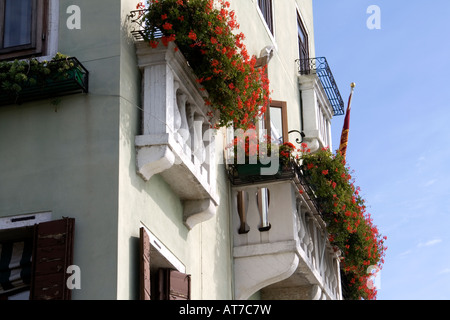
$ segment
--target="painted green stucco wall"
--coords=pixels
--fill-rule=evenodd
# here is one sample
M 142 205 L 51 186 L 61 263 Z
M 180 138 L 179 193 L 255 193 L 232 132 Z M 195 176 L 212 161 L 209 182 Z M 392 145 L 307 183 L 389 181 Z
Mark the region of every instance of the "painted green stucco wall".
M 116 299 L 117 251 L 117 239 L 119 127 L 119 98 L 120 26 L 117 22 L 120 16 L 120 0 L 72 1 L 60 0 L 58 51 L 78 58 L 90 72 L 89 83 L 90 93 L 63 97 L 55 107 L 51 99 L 0 108 L 0 216 L 9 216 L 51 210 L 54 220 L 66 216 L 76 218 L 75 235 L 74 262 L 81 270 L 81 290 L 73 290 L 73 299 Z M 68 5 L 78 5 L 81 10 L 81 29 L 68 30 L 65 20 L 70 16 L 66 12 Z
M 192 276 L 192 299 L 232 299 L 232 273 L 229 226 L 228 193 L 228 183 L 224 174 L 224 165 L 218 165 L 218 192 L 222 201 L 215 217 L 195 227 L 189 231 L 183 222 L 183 204 L 167 183 L 158 174 L 146 182 L 136 173 L 136 165 L 134 140 L 136 135 L 140 135 L 140 114 L 141 104 L 140 97 L 141 75 L 137 65 L 134 43 L 127 32 L 126 21 L 127 14 L 136 7 L 137 1 L 122 1 L 122 31 L 120 77 L 121 84 L 120 89 L 121 98 L 120 111 L 119 205 L 118 242 L 118 299 L 136 299 L 138 292 L 138 244 L 139 228 L 142 222 L 177 258 L 186 268 L 186 272 Z M 221 158 L 223 148 L 219 145 L 216 149 Z M 218 140 L 222 143 L 220 134 Z

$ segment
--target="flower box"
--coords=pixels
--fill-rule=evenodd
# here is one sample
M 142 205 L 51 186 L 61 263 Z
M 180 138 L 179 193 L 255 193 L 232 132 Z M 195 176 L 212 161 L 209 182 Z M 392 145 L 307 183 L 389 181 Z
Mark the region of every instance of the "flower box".
M 257 176 L 261 175 L 261 169 L 264 168 L 270 168 L 272 164 L 271 163 L 265 164 L 259 162 L 255 164 L 240 164 L 236 165 L 237 174 L 241 177 L 253 176 Z M 279 165 L 279 167 L 276 173 L 274 174 L 278 174 L 281 170 L 281 165 Z
M 56 65 L 61 62 L 67 63 L 70 67 L 69 69 L 62 72 L 58 72 L 54 71 L 46 76 L 44 80 L 29 74 L 29 78 L 36 80 L 32 82 L 29 81 L 23 85 L 19 92 L 10 91 L 0 88 L 0 105 L 20 104 L 26 102 L 50 98 L 54 98 L 66 95 L 88 92 L 88 76 L 89 72 L 75 57 L 58 60 L 53 60 L 47 64 L 49 67 Z

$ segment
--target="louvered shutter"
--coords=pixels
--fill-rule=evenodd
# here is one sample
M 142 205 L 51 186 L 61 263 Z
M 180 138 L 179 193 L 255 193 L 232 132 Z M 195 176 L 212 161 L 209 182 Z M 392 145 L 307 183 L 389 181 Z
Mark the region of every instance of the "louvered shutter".
M 151 300 L 151 294 L 150 273 L 150 239 L 147 233 L 142 226 L 140 229 L 140 300 Z
M 166 269 L 159 269 L 159 300 L 191 300 L 191 292 L 190 288 L 191 284 L 191 276 L 174 270 Z
M 30 299 L 41 300 L 70 300 L 72 291 L 68 289 L 66 283 L 67 279 L 70 275 L 66 273 L 68 266 L 72 265 L 73 251 L 73 237 L 75 220 L 72 218 L 64 218 L 64 219 L 37 224 L 35 228 L 33 258 L 32 257 L 33 267 L 33 275 L 30 293 Z

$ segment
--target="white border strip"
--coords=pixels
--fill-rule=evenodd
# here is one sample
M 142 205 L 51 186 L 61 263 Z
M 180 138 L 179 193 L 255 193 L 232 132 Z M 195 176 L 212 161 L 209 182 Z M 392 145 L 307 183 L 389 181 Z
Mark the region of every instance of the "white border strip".
M 19 228 L 27 226 L 31 226 L 42 222 L 51 221 L 52 217 L 52 212 L 37 212 L 39 213 L 26 214 L 14 216 L 4 217 L 0 218 L 0 230 Z
M 186 273 L 186 268 L 182 262 L 163 244 L 156 238 L 146 226 L 141 223 L 141 227 L 144 227 L 144 229 L 148 235 L 149 236 L 151 245 L 166 259 L 180 272 L 182 273 Z

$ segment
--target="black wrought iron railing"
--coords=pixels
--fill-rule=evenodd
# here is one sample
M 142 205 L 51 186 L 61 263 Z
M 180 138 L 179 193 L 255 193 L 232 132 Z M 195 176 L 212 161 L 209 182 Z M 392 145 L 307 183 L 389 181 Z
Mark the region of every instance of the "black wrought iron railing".
M 134 10 L 129 13 L 128 17 L 131 27 L 131 31 L 130 31 L 132 35 L 136 41 L 141 41 L 149 38 L 149 31 L 145 26 L 145 21 L 144 16 L 146 11 L 145 9 L 141 9 L 139 10 Z M 163 34 L 160 29 L 156 29 L 155 28 L 154 33 L 155 38 L 160 38 L 164 35 Z
M 321 82 L 322 86 L 325 91 L 328 98 L 333 108 L 334 115 L 345 115 L 345 109 L 344 102 L 342 98 L 335 80 L 328 63 L 325 57 L 315 57 L 317 58 L 303 59 L 299 59 L 297 60 L 299 72 L 302 75 L 317 74 Z
M 132 10 L 128 16 L 132 28 L 130 32 L 137 41 L 142 40 L 146 39 L 145 38 L 144 30 L 145 30 L 143 23 L 142 18 L 145 13 L 145 10 Z

